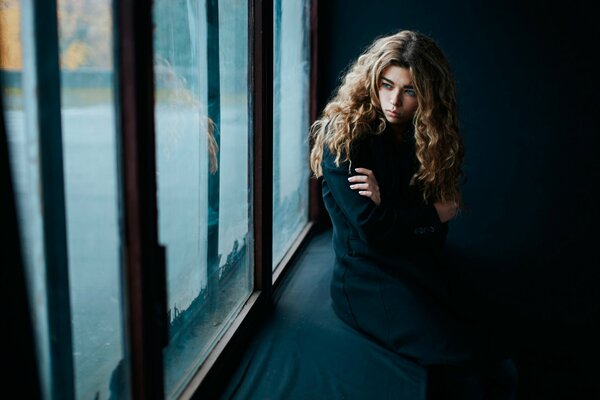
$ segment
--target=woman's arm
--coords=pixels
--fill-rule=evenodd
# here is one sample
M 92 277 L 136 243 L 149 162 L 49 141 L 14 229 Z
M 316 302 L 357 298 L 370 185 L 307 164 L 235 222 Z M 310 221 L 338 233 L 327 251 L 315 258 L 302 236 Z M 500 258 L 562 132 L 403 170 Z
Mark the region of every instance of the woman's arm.
M 350 183 L 350 188 L 357 191 L 361 195 L 370 198 L 373 203 L 378 206 L 381 204 L 381 196 L 378 183 L 374 173 L 370 170 L 366 168 L 356 168 L 355 171 L 361 175 L 352 176 L 348 179 Z M 437 212 L 439 218 L 442 223 L 446 222 L 452 219 L 456 216 L 458 209 L 458 203 L 454 201 L 443 202 L 439 201 L 433 204 Z
M 336 167 L 333 156 L 326 147 L 323 152 L 322 166 L 324 179 L 334 199 L 350 223 L 365 242 L 371 243 L 395 241 L 401 237 L 409 237 L 433 234 L 441 228 L 441 223 L 436 208 L 432 205 L 420 207 L 403 207 L 387 205 L 376 205 L 369 197 L 361 195 L 350 187 L 349 176 L 349 163 L 345 162 Z

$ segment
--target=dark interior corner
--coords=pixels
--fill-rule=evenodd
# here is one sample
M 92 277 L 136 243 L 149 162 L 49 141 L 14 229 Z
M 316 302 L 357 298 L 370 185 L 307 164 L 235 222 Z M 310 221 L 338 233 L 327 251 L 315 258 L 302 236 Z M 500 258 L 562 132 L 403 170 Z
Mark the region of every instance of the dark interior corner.
M 403 29 L 417 30 L 434 37 L 449 58 L 457 81 L 462 133 L 466 151 L 464 196 L 470 208 L 451 224 L 448 247 L 469 313 L 501 323 L 506 338 L 512 341 L 520 378 L 520 398 L 588 398 L 591 393 L 598 395 L 597 370 L 600 303 L 595 285 L 599 282 L 597 241 L 598 209 L 593 193 L 598 179 L 598 129 L 594 112 L 597 103 L 598 77 L 592 58 L 596 34 L 595 22 L 590 7 L 574 3 L 553 6 L 529 2 L 411 2 L 399 4 L 392 1 L 378 2 L 376 7 L 365 7 L 358 1 L 320 3 L 320 111 L 334 90 L 344 69 L 374 37 Z

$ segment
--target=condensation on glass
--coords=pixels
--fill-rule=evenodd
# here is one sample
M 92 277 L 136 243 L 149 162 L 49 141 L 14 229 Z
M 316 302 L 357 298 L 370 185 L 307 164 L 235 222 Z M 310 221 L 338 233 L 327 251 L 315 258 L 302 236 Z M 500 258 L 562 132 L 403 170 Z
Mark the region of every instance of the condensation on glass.
M 252 290 L 251 233 L 249 214 L 250 185 L 249 172 L 248 65 L 247 36 L 248 22 L 246 1 L 183 1 L 155 0 L 153 12 L 155 29 L 154 44 L 156 145 L 159 229 L 159 241 L 166 247 L 169 330 L 170 342 L 164 353 L 166 397 L 173 398 L 179 394 L 235 317 Z
M 273 232 L 273 268 L 276 267 L 308 221 L 308 190 L 309 178 L 308 155 L 309 92 L 310 56 L 310 38 L 309 33 L 310 1 L 294 1 L 274 0 L 274 48 L 273 111 Z

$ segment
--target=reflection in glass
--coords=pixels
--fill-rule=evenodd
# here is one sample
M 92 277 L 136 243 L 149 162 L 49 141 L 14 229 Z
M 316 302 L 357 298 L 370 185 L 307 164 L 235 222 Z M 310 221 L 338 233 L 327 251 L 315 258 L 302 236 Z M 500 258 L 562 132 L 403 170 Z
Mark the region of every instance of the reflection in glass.
M 252 272 L 249 254 L 249 203 L 248 156 L 247 5 L 244 1 L 183 1 L 155 0 L 153 12 L 155 25 L 155 106 L 159 233 L 159 241 L 166 246 L 167 260 L 168 310 L 170 317 L 170 344 L 165 350 L 165 388 L 167 397 L 172 398 L 178 395 L 226 329 L 250 294 L 252 287 Z
M 308 156 L 308 126 L 309 120 L 308 105 L 310 60 L 309 47 L 309 29 L 310 1 L 292 1 L 274 0 L 274 39 L 273 132 L 273 170 L 274 174 L 273 189 L 273 269 L 279 263 L 308 220 L 308 185 L 309 179 Z

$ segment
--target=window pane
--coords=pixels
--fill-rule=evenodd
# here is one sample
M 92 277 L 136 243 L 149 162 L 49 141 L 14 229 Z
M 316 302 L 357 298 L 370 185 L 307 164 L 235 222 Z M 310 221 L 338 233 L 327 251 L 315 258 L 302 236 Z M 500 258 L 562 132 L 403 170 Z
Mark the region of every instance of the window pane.
M 61 65 L 62 128 L 68 255 L 73 347 L 67 349 L 74 360 L 76 397 L 106 399 L 112 396 L 127 397 L 127 377 L 115 373 L 119 364 L 119 372 L 126 370 L 122 363 L 124 337 L 121 308 L 117 180 L 113 90 L 111 0 L 60 0 L 58 4 L 60 61 Z M 6 101 L 3 108 L 8 118 L 8 133 L 20 228 L 29 289 L 32 298 L 34 323 L 44 398 L 50 398 L 50 361 L 46 267 L 44 252 L 40 156 L 46 150 L 40 148 L 37 127 L 37 94 L 43 100 L 44 93 L 36 94 L 32 8 L 32 1 L 8 0 L 2 2 L 0 9 L 2 87 Z
M 42 212 L 39 161 L 39 138 L 36 122 L 37 109 L 34 94 L 33 35 L 31 2 L 18 0 L 4 1 L 4 5 L 0 9 L 0 66 L 4 104 L 3 109 L 7 126 L 7 135 L 23 256 L 29 293 L 41 382 L 42 395 L 47 399 L 50 395 L 50 353 L 45 264 L 43 237 Z
M 156 146 L 159 222 L 159 241 L 167 247 L 168 304 L 170 317 L 170 343 L 165 352 L 165 386 L 168 398 L 176 397 L 229 325 L 252 291 L 252 267 L 249 254 L 250 242 L 248 155 L 249 132 L 248 125 L 247 4 L 241 1 L 218 1 L 180 0 L 154 0 L 155 42 L 155 96 Z
M 291 1 L 274 0 L 274 38 L 273 135 L 273 164 L 274 179 L 273 186 L 273 269 L 279 263 L 308 220 L 308 189 L 309 175 L 308 158 L 309 88 L 310 54 L 309 27 L 310 1 Z
M 117 368 L 123 357 L 124 330 L 122 320 L 121 266 L 120 259 L 120 237 L 118 221 L 117 152 L 113 83 L 112 0 L 58 0 L 58 10 L 64 169 L 73 342 L 73 350 L 77 398 L 95 398 L 106 399 L 124 390 L 123 384 L 110 387 L 111 381 L 123 382 L 124 367 Z

